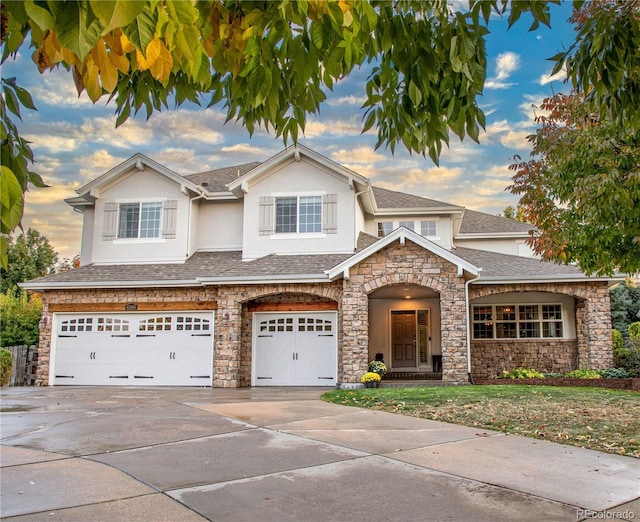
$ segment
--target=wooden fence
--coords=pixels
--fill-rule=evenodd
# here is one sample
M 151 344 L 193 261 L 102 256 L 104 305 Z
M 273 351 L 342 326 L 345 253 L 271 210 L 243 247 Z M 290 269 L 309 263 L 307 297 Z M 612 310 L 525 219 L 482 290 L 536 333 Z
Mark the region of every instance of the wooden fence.
M 13 360 L 12 373 L 7 386 L 30 386 L 35 385 L 38 354 L 37 350 L 37 346 L 24 346 L 5 347 L 3 348 L 11 352 Z

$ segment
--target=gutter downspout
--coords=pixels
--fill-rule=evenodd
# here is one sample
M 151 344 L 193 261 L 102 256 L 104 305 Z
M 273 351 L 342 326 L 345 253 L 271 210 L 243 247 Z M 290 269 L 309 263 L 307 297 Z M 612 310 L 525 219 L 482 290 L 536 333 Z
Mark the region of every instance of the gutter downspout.
M 474 384 L 472 375 L 471 370 L 471 356 L 470 352 L 471 338 L 471 320 L 472 316 L 470 313 L 469 305 L 470 307 L 469 298 L 469 285 L 474 282 L 480 280 L 482 268 L 479 267 L 478 274 L 475 278 L 470 279 L 465 282 L 465 295 L 466 315 L 467 313 L 466 322 L 466 327 L 467 363 L 467 368 L 468 380 L 470 384 Z

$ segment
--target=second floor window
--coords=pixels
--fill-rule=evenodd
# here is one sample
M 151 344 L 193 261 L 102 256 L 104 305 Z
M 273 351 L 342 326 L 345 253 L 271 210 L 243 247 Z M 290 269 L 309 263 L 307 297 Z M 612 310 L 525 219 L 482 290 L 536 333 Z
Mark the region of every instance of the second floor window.
M 322 196 L 302 196 L 294 197 L 277 197 L 275 200 L 275 233 L 320 233 L 322 230 Z
M 437 236 L 437 220 L 428 220 L 416 221 L 410 220 L 408 221 L 384 221 L 378 222 L 378 237 L 384 237 L 400 226 L 404 227 L 410 230 L 418 232 L 423 236 L 432 238 Z
M 140 203 L 122 203 L 119 205 L 118 228 L 118 239 L 124 239 L 159 238 L 161 229 L 161 219 L 163 206 L 162 202 L 142 202 Z

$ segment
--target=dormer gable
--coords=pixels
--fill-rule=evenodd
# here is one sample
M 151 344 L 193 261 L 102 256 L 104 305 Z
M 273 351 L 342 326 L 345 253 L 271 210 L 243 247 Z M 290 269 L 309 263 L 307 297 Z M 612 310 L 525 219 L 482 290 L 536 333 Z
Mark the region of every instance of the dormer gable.
M 300 144 L 296 144 L 289 147 L 265 161 L 228 184 L 228 189 L 239 197 L 247 193 L 254 184 L 274 171 L 289 163 L 301 161 L 305 158 L 319 165 L 329 174 L 343 178 L 356 193 L 364 192 L 370 194 L 371 187 L 369 179 Z M 371 212 L 373 203 L 372 198 L 368 196 L 366 205 Z

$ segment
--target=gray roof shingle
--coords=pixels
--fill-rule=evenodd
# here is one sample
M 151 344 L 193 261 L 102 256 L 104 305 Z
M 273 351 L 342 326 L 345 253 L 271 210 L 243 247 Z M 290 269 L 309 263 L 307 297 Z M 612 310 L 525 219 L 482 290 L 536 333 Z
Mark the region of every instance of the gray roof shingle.
M 463 208 L 451 204 L 431 199 L 390 190 L 379 187 L 373 187 L 373 191 L 377 206 L 381 209 L 418 209 L 441 208 L 446 208 L 454 210 Z
M 575 265 L 563 265 L 541 260 L 536 258 L 523 257 L 461 247 L 456 247 L 451 252 L 482 270 L 480 278 L 520 279 L 557 278 L 585 278 L 584 273 Z
M 458 234 L 498 233 L 525 233 L 534 229 L 533 225 L 515 220 L 471 210 L 465 209 L 463 215 L 462 223 Z
M 253 162 L 199 173 L 190 174 L 183 177 L 211 192 L 224 192 L 228 191 L 227 185 L 239 177 L 259 166 L 261 163 L 257 162 Z M 203 186 L 203 183 L 208 184 Z

